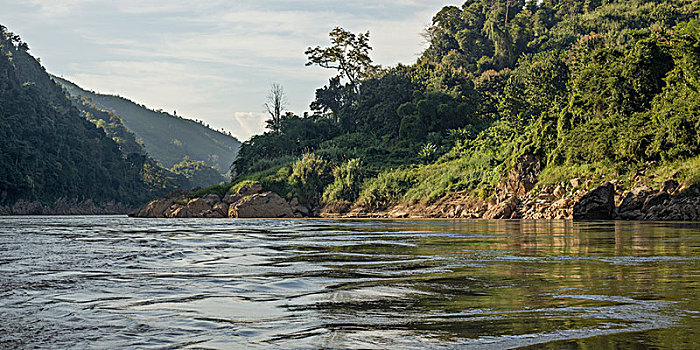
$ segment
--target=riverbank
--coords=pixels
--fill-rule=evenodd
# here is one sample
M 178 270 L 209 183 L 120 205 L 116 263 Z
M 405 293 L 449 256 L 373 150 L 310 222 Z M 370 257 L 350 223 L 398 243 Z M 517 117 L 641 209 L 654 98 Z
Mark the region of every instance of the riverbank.
M 20 200 L 10 206 L 0 206 L 0 216 L 21 215 L 124 215 L 133 212 L 133 208 L 124 204 L 111 202 L 104 204 L 100 204 L 96 203 L 90 199 L 81 201 L 73 200 L 60 199 L 51 204 L 47 204 L 35 201 Z
M 595 185 L 591 180 L 574 179 L 554 185 L 538 186 L 528 181 L 522 172 L 508 178 L 500 184 L 495 198 L 479 199 L 469 192 L 463 191 L 446 196 L 432 203 L 397 203 L 381 210 L 358 206 L 329 204 L 309 207 L 301 204 L 297 198 L 287 200 L 275 192 L 265 191 L 260 183 L 249 183 L 222 197 L 212 193 L 197 198 L 187 191 L 180 191 L 152 201 L 131 215 L 146 218 L 293 218 L 312 217 L 335 218 L 452 218 L 475 219 L 546 219 L 658 221 L 700 221 L 700 187 L 680 184 L 674 180 L 665 180 L 659 188 L 653 188 L 645 183 L 628 187 L 616 180 Z

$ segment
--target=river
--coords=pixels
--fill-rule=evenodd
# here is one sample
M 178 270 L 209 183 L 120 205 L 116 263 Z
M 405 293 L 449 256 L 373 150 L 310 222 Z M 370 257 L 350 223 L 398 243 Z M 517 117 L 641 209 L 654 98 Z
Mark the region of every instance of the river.
M 216 220 L 212 219 L 164 220 L 113 217 L 0 217 L 0 348 L 264 349 L 506 349 L 510 348 L 565 349 L 699 349 L 700 343 L 700 223 L 653 223 L 541 221 L 448 221 Z

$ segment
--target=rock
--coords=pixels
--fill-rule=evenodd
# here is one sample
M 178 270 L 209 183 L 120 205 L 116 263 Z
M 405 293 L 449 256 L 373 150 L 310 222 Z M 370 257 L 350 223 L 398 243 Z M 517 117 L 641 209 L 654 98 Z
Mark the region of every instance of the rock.
M 183 205 L 179 204 L 173 204 L 169 209 L 165 211 L 164 216 L 168 218 L 173 218 L 174 216 L 175 211 L 183 207 Z
M 677 181 L 673 180 L 667 180 L 663 182 L 661 189 L 661 191 L 668 192 L 666 193 L 672 194 L 679 188 L 679 184 Z
M 212 207 L 216 204 L 220 202 L 221 202 L 221 198 L 218 195 L 214 194 L 208 194 L 202 198 L 208 205 Z
M 510 218 L 520 202 L 518 197 L 513 196 L 504 201 L 501 202 L 491 208 L 484 214 L 483 218 L 488 220 L 497 219 Z
M 236 202 L 242 198 L 243 197 L 237 194 L 227 194 L 222 200 L 222 202 L 229 204 L 232 204 Z
M 641 211 L 647 198 L 654 193 L 654 190 L 646 186 L 640 186 L 633 189 L 625 197 L 620 205 L 618 209 L 618 215 L 623 219 L 628 220 L 635 219 L 639 219 L 635 211 Z
M 190 200 L 187 204 L 187 208 L 189 212 L 198 217 L 202 217 L 199 214 L 212 209 L 212 207 L 202 198 L 197 198 Z
M 229 204 L 228 204 L 224 202 L 220 202 L 220 203 L 215 204 L 213 208 L 213 211 L 218 212 L 221 216 L 222 217 L 228 217 L 229 208 Z
M 232 205 L 229 210 L 229 217 L 236 218 L 290 218 L 295 216 L 289 204 L 282 198 L 278 195 L 272 192 L 266 192 L 264 193 L 258 193 L 245 197 Z
M 571 180 L 570 179 L 570 183 L 573 188 L 578 188 L 582 183 L 580 178 L 576 178 Z
M 671 200 L 671 195 L 666 192 L 662 191 L 648 197 L 645 201 L 643 205 L 642 210 L 643 212 L 647 212 L 652 207 L 664 204 L 666 201 Z
M 609 220 L 614 218 L 615 200 L 615 189 L 613 184 L 609 182 L 606 182 L 583 196 L 574 206 L 573 213 L 573 220 Z
M 299 214 L 303 217 L 308 217 L 311 212 L 307 207 L 303 205 L 299 202 L 298 198 L 294 197 L 289 203 L 290 206 L 295 214 Z M 346 212 L 350 207 L 350 202 L 346 203 L 339 203 L 333 206 L 336 213 L 341 213 Z M 329 210 L 332 208 L 328 208 Z
M 220 212 L 221 211 L 215 210 L 210 210 L 203 213 L 203 215 L 204 218 L 224 218 L 227 217 Z
M 556 187 L 553 193 L 554 196 L 558 198 L 560 198 L 566 194 L 566 187 L 562 185 L 560 185 Z
M 263 188 L 261 184 L 257 182 L 253 182 L 255 183 L 247 183 L 240 187 L 236 193 L 237 194 L 242 197 L 249 196 L 261 192 Z
M 537 182 L 537 179 L 542 167 L 541 157 L 528 154 L 520 157 L 513 168 L 510 172 L 507 179 L 499 183 L 496 189 L 496 196 L 501 201 L 512 196 L 520 196 L 524 195 L 534 188 Z
M 257 182 L 247 183 L 243 185 L 234 193 L 230 193 L 225 196 L 221 201 L 231 204 L 236 203 L 244 197 L 259 193 L 263 188 L 261 184 Z
M 135 215 L 135 217 L 144 218 L 162 218 L 166 217 L 164 213 L 175 203 L 172 199 L 168 199 L 160 198 L 161 199 L 156 199 L 150 202 L 141 208 Z
M 185 206 L 181 206 L 174 210 L 171 214 L 170 218 L 191 218 L 192 214 L 190 210 L 186 207 Z

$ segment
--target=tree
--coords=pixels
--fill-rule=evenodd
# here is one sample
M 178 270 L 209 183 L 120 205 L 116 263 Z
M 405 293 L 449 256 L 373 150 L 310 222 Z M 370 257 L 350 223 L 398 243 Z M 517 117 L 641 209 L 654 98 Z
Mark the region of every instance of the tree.
M 276 132 L 280 131 L 281 122 L 284 110 L 287 106 L 288 103 L 285 91 L 281 85 L 277 83 L 273 83 L 267 97 L 267 101 L 264 105 L 267 112 L 270 115 L 271 119 L 266 121 L 268 128 Z
M 370 33 L 368 32 L 357 35 L 340 27 L 336 27 L 329 34 L 332 46 L 323 48 L 319 46 L 314 48 L 309 47 L 305 52 L 309 60 L 305 66 L 317 65 L 324 68 L 334 69 L 338 71 L 341 78 L 347 78 L 355 93 L 359 93 L 359 84 L 361 79 L 367 76 L 377 68 L 373 65 L 368 53 L 373 49 L 369 44 Z

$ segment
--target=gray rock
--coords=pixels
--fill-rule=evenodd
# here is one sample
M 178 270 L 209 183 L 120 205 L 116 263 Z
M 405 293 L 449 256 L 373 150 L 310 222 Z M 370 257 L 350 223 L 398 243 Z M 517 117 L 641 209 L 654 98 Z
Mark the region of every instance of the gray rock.
M 649 211 L 653 207 L 664 204 L 667 201 L 671 200 L 671 195 L 665 191 L 661 191 L 648 197 L 643 204 L 642 211 L 645 212 Z
M 511 218 L 520 201 L 518 197 L 513 196 L 504 201 L 501 202 L 491 208 L 484 214 L 483 218 L 491 220 L 494 219 L 504 219 Z
M 641 186 L 633 189 L 625 197 L 620 205 L 618 209 L 618 215 L 624 219 L 636 219 L 636 216 L 632 216 L 630 213 L 642 210 L 646 201 L 654 192 L 654 190 L 646 186 Z
M 528 154 L 520 157 L 506 179 L 499 183 L 496 189 L 496 195 L 499 200 L 503 201 L 512 196 L 520 196 L 524 195 L 534 188 L 537 182 L 539 174 L 542 168 L 542 164 L 541 157 Z
M 609 182 L 606 182 L 583 196 L 574 206 L 573 213 L 573 220 L 610 220 L 614 218 L 615 200 L 615 188 L 613 184 Z
M 229 210 L 229 217 L 236 218 L 293 218 L 294 214 L 289 204 L 282 198 L 278 195 L 272 192 L 258 193 L 245 197 L 231 206 Z
M 214 194 L 208 194 L 202 198 L 208 205 L 212 207 L 221 201 L 221 199 L 218 195 Z
M 164 218 L 166 210 L 168 210 L 174 203 L 173 199 L 169 199 L 159 198 L 161 199 L 156 199 L 150 202 L 140 209 L 135 215 L 136 217 L 145 218 Z

